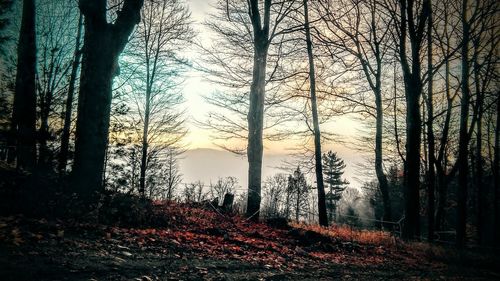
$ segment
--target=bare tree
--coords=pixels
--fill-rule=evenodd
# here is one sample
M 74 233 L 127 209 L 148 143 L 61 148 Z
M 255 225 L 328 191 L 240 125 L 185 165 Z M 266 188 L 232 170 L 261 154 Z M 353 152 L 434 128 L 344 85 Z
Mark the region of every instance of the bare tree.
M 323 177 L 321 142 L 321 134 L 319 126 L 318 110 L 316 94 L 316 80 L 312 42 L 310 28 L 309 17 L 308 0 L 303 0 L 304 12 L 304 27 L 305 31 L 309 66 L 309 79 L 310 85 L 311 105 L 313 121 L 314 135 L 314 141 L 315 169 L 317 189 L 318 201 L 319 224 L 323 226 L 328 226 L 328 219 L 327 215 L 325 193 Z
M 279 1 L 267 0 L 263 1 L 255 0 L 247 1 L 247 5 L 243 6 L 237 1 L 219 1 L 221 16 L 208 24 L 210 28 L 223 37 L 227 44 L 233 48 L 220 50 L 218 45 L 219 52 L 206 50 L 210 57 L 221 68 L 210 71 L 214 76 L 223 77 L 222 84 L 233 88 L 250 88 L 250 90 L 229 99 L 215 99 L 215 103 L 222 107 L 228 106 L 239 118 L 236 122 L 221 114 L 215 114 L 216 120 L 227 126 L 208 122 L 207 126 L 229 136 L 237 135 L 240 139 L 248 139 L 247 154 L 249 166 L 247 211 L 246 216 L 258 221 L 261 197 L 261 185 L 263 146 L 263 132 L 265 128 L 264 113 L 274 97 L 266 98 L 266 84 L 276 79 L 276 74 L 279 70 L 281 53 L 279 44 L 285 35 L 302 28 L 302 24 L 295 26 L 285 26 L 288 15 L 302 7 L 294 1 Z M 231 65 L 227 63 L 228 55 L 232 55 L 237 58 Z M 274 48 L 278 50 L 276 57 L 269 56 L 269 50 Z M 273 61 L 275 66 L 269 74 L 268 71 L 268 61 Z M 236 47 L 240 52 L 232 52 Z M 243 122 L 246 114 L 246 124 Z
M 40 125 L 37 136 L 39 147 L 38 167 L 47 171 L 52 170 L 53 166 L 54 151 L 58 148 L 59 142 L 54 141 L 60 125 L 60 115 L 64 98 L 68 90 L 68 76 L 71 70 L 73 50 L 79 46 L 74 47 L 75 43 L 75 32 L 78 36 L 77 26 L 78 10 L 73 1 L 56 1 L 50 0 L 48 1 L 41 1 L 37 6 L 38 21 L 37 28 L 37 48 L 39 52 L 37 79 L 37 92 L 38 96 L 39 120 Z
M 142 134 L 142 145 L 140 171 L 140 179 L 139 194 L 144 195 L 146 185 L 148 150 L 151 145 L 156 145 L 156 151 L 161 145 L 165 148 L 172 146 L 179 142 L 186 132 L 183 126 L 184 120 L 181 115 L 184 113 L 176 108 L 184 101 L 182 95 L 179 91 L 179 87 L 182 82 L 180 76 L 184 70 L 185 61 L 179 56 L 179 51 L 185 48 L 192 39 L 194 35 L 190 25 L 190 14 L 185 5 L 177 0 L 160 1 L 146 0 L 141 14 L 142 20 L 131 39 L 130 43 L 125 52 L 127 55 L 123 62 L 129 75 L 125 75 L 129 80 L 124 82 L 130 86 L 132 91 L 130 108 L 139 117 L 137 122 L 143 126 L 138 132 Z
M 405 185 L 405 221 L 402 236 L 408 239 L 412 239 L 420 235 L 420 194 L 420 185 L 421 127 L 421 117 L 420 98 L 422 94 L 423 86 L 423 81 L 421 75 L 421 55 L 422 43 L 425 37 L 426 23 L 428 19 L 430 10 L 430 0 L 417 1 L 409 0 L 400 0 L 395 6 L 390 8 L 396 24 L 399 59 L 400 61 L 404 79 L 406 103 L 406 130 Z M 410 59 L 408 55 L 407 42 L 409 42 L 410 52 Z
M 76 82 L 77 78 L 78 69 L 80 64 L 82 51 L 81 50 L 81 39 L 82 33 L 83 17 L 81 13 L 78 22 L 78 26 L 75 41 L 75 46 L 71 68 L 71 72 L 70 77 L 68 88 L 64 113 L 64 122 L 62 134 L 61 139 L 61 146 L 59 154 L 59 158 L 58 169 L 60 174 L 64 174 L 66 171 L 68 158 L 70 135 L 71 126 L 72 122 L 73 106 Z
M 434 122 L 433 81 L 433 44 L 432 40 L 433 16 L 433 9 L 431 4 L 429 10 L 429 17 L 427 23 L 427 73 L 428 77 L 426 106 L 427 112 L 427 128 L 428 154 L 427 183 L 427 190 L 428 196 L 427 200 L 428 224 L 428 234 L 427 236 L 429 241 L 433 241 L 434 237 L 434 230 L 435 224 L 434 220 L 435 216 L 435 161 L 436 163 L 435 154 L 435 140 L 433 124 Z
M 164 198 L 168 200 L 173 200 L 175 192 L 178 188 L 182 181 L 182 175 L 178 164 L 178 160 L 179 154 L 184 152 L 180 150 L 172 147 L 167 149 L 166 155 L 164 156 L 165 160 L 164 163 L 165 165 L 162 171 L 164 178 L 165 191 Z
M 204 200 L 205 200 L 207 194 L 203 191 L 204 184 L 200 181 L 197 181 L 197 182 L 186 184 L 182 194 L 185 202 L 200 202 Z
M 287 192 L 287 174 L 277 174 L 267 179 L 264 184 L 264 195 L 263 213 L 266 217 L 270 218 L 281 217 L 285 215 L 285 199 Z
M 374 112 L 369 116 L 374 116 L 376 121 L 375 134 L 375 171 L 378 180 L 384 206 L 384 220 L 391 221 L 392 217 L 388 183 L 383 166 L 383 124 L 384 120 L 383 92 L 382 84 L 383 80 L 383 64 L 390 46 L 388 40 L 390 24 L 377 1 L 368 1 L 364 2 L 356 1 L 320 1 L 320 8 L 326 30 L 318 33 L 319 40 L 327 47 L 332 57 L 343 62 L 344 66 L 353 72 L 361 72 L 373 94 L 375 107 L 368 105 L 362 105 L 368 112 Z M 343 16 L 335 16 L 335 11 L 340 8 Z M 360 99 L 355 99 L 358 105 Z

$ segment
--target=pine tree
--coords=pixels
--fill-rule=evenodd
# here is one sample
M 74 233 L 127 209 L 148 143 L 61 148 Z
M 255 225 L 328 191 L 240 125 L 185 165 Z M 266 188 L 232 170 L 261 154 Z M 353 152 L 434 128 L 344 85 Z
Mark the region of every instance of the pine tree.
M 337 203 L 342 197 L 342 192 L 345 190 L 349 183 L 348 181 L 342 178 L 346 166 L 343 160 L 334 152 L 329 151 L 323 155 L 323 170 L 325 181 L 329 186 L 329 190 L 326 196 L 329 219 L 331 221 L 335 219 L 335 211 Z

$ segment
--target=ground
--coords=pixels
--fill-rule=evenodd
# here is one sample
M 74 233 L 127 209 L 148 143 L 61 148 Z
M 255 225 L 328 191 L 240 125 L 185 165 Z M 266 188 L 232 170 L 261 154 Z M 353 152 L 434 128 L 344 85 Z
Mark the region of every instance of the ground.
M 250 222 L 241 217 L 222 214 L 201 206 L 167 203 L 158 203 L 153 207 L 157 216 L 163 216 L 164 220 L 157 227 L 132 227 L 93 223 L 83 223 L 68 219 L 63 220 L 38 218 L 30 218 L 20 215 L 0 217 L 0 280 L 325 280 L 500 280 L 499 260 L 488 253 L 474 251 L 458 252 L 449 248 L 418 243 L 404 243 L 387 233 L 360 231 L 335 226 L 328 229 L 297 224 L 287 227 L 276 228 L 267 224 Z

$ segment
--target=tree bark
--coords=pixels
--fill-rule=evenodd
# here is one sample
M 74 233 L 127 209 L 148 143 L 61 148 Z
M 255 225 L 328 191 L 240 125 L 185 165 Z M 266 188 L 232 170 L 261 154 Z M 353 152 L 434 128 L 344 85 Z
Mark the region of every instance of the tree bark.
M 497 108 L 495 133 L 494 150 L 493 170 L 494 184 L 494 203 L 495 233 L 495 237 L 500 237 L 500 114 L 497 113 L 500 111 L 500 98 L 497 94 Z M 497 238 L 496 241 L 497 245 L 500 245 L 500 242 Z
M 447 166 L 445 162 L 447 157 L 445 156 L 446 150 L 445 148 L 447 144 L 453 105 L 453 101 L 450 95 L 450 63 L 448 57 L 445 62 L 445 88 L 447 100 L 447 104 L 446 115 L 442 133 L 440 140 L 440 145 L 437 160 L 436 158 L 435 164 L 437 173 L 438 185 L 438 203 L 435 221 L 435 230 L 442 230 L 444 222 L 445 210 L 447 202 L 447 177 L 446 172 Z M 448 56 L 450 52 L 450 44 L 446 44 L 447 46 L 446 55 Z M 445 11 L 445 23 L 448 24 L 447 15 Z M 445 33 L 447 32 L 446 25 L 445 27 Z
M 475 175 L 474 180 L 475 190 L 477 197 L 476 213 L 477 223 L 477 236 L 479 244 L 484 245 L 486 244 L 488 237 L 488 233 L 486 232 L 487 218 L 488 200 L 487 198 L 489 190 L 483 186 L 483 160 L 482 153 L 483 147 L 482 142 L 483 130 L 484 100 L 484 94 L 482 90 L 480 75 L 481 67 L 478 61 L 479 52 L 479 38 L 473 41 L 475 51 L 473 57 L 473 71 L 476 96 L 476 110 L 475 114 L 477 115 L 475 163 Z
M 432 7 L 430 7 L 429 16 L 427 24 L 427 52 L 428 66 L 427 68 L 428 76 L 427 111 L 427 129 L 428 151 L 428 161 L 427 182 L 428 208 L 427 206 L 428 218 L 428 234 L 427 232 L 428 241 L 434 241 L 435 213 L 435 138 L 433 128 L 434 117 L 433 96 L 433 67 L 432 28 L 433 22 L 432 11 Z
M 318 197 L 318 208 L 319 224 L 322 226 L 328 226 L 328 220 L 326 206 L 326 201 L 323 174 L 322 160 L 321 143 L 321 135 L 319 125 L 316 92 L 315 68 L 310 31 L 308 9 L 308 0 L 303 0 L 304 10 L 304 15 L 305 21 L 304 23 L 307 47 L 309 66 L 309 77 L 310 85 L 311 105 L 313 122 L 314 134 L 315 160 L 315 170 L 317 187 Z
M 72 67 L 68 89 L 67 97 L 65 106 L 64 121 L 59 158 L 58 168 L 60 175 L 64 175 L 66 172 L 68 158 L 69 144 L 72 116 L 74 95 L 77 76 L 79 66 L 82 53 L 80 49 L 80 45 L 82 30 L 83 19 L 83 15 L 80 13 L 78 24 L 76 40 L 75 45 L 74 58 L 72 63 Z
M 470 98 L 469 79 L 469 46 L 470 28 L 468 20 L 468 0 L 463 0 L 461 15 L 461 19 L 463 31 L 463 35 L 461 51 L 461 60 L 462 66 L 461 70 L 462 74 L 461 87 L 462 91 L 459 136 L 459 151 L 458 158 L 459 164 L 458 192 L 457 223 L 456 228 L 457 230 L 456 243 L 459 248 L 464 247 L 466 242 L 466 228 L 467 206 L 468 172 L 469 167 L 468 164 L 468 123 Z
M 118 74 L 118 56 L 123 50 L 134 27 L 140 21 L 140 10 L 143 4 L 143 0 L 126 0 L 114 24 L 108 24 L 106 17 L 106 0 L 80 0 L 80 9 L 85 18 L 85 30 L 82 69 L 80 81 L 80 91 L 78 103 L 78 115 L 76 127 L 75 158 L 72 177 L 75 191 L 84 202 L 95 203 L 103 189 L 102 182 L 105 154 L 108 141 L 108 137 L 113 77 Z
M 423 1 L 420 13 L 418 15 L 418 26 L 415 21 L 414 6 L 414 0 L 400 0 L 400 30 L 399 51 L 405 86 L 406 108 L 406 159 L 404 192 L 405 202 L 405 219 L 402 236 L 407 239 L 412 239 L 420 236 L 420 173 L 420 165 L 421 127 L 420 98 L 423 87 L 421 76 L 421 66 L 420 57 L 421 45 L 424 33 L 425 24 L 429 14 L 430 6 L 429 0 Z M 407 33 L 408 31 L 411 53 L 411 68 L 406 53 L 406 47 Z
M 261 18 L 259 9 L 258 0 L 250 0 L 249 14 L 252 22 L 254 38 L 254 56 L 252 80 L 250 91 L 250 97 L 249 110 L 247 118 L 248 122 L 248 141 L 247 154 L 249 166 L 248 175 L 248 192 L 246 216 L 254 221 L 258 221 L 260 208 L 263 147 L 263 125 L 266 75 L 267 57 L 269 42 L 269 20 L 270 16 L 271 0 L 266 0 L 264 4 L 264 24 L 261 23 Z
M 12 134 L 15 140 L 17 163 L 17 168 L 32 171 L 36 164 L 36 89 L 35 84 L 36 62 L 35 5 L 35 0 L 23 0 L 22 20 L 17 53 L 18 57 L 16 79 L 14 101 L 13 112 L 11 126 Z
M 148 144 L 149 144 L 148 140 L 148 136 L 150 116 L 150 111 L 151 89 L 151 83 L 149 75 L 149 67 L 148 65 L 147 74 L 147 79 L 146 100 L 144 116 L 144 121 L 142 141 L 142 149 L 140 171 L 140 180 L 139 193 L 143 198 L 145 195 L 145 190 L 146 184 L 145 184 L 147 164 Z
M 392 221 L 392 208 L 390 198 L 389 188 L 389 184 L 385 173 L 383 169 L 383 153 L 382 149 L 383 127 L 383 118 L 382 95 L 379 87 L 375 92 L 376 116 L 375 148 L 375 169 L 380 191 L 381 192 L 383 205 L 384 210 L 383 221 L 389 222 Z M 389 224 L 384 225 L 389 228 L 392 226 Z

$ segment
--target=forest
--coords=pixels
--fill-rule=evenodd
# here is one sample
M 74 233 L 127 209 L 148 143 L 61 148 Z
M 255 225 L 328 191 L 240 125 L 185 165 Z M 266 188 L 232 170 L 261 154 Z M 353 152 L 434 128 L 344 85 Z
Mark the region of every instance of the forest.
M 500 151 L 499 2 L 490 0 L 95 0 L 0 0 L 0 280 L 494 280 L 500 277 Z M 213 149 L 202 155 L 204 165 L 217 170 L 208 183 L 202 180 L 204 166 L 197 165 L 198 180 L 187 181 L 185 162 L 208 142 Z M 242 160 L 245 177 L 238 177 L 222 157 L 222 152 Z M 283 155 L 278 168 L 268 163 L 274 154 Z

